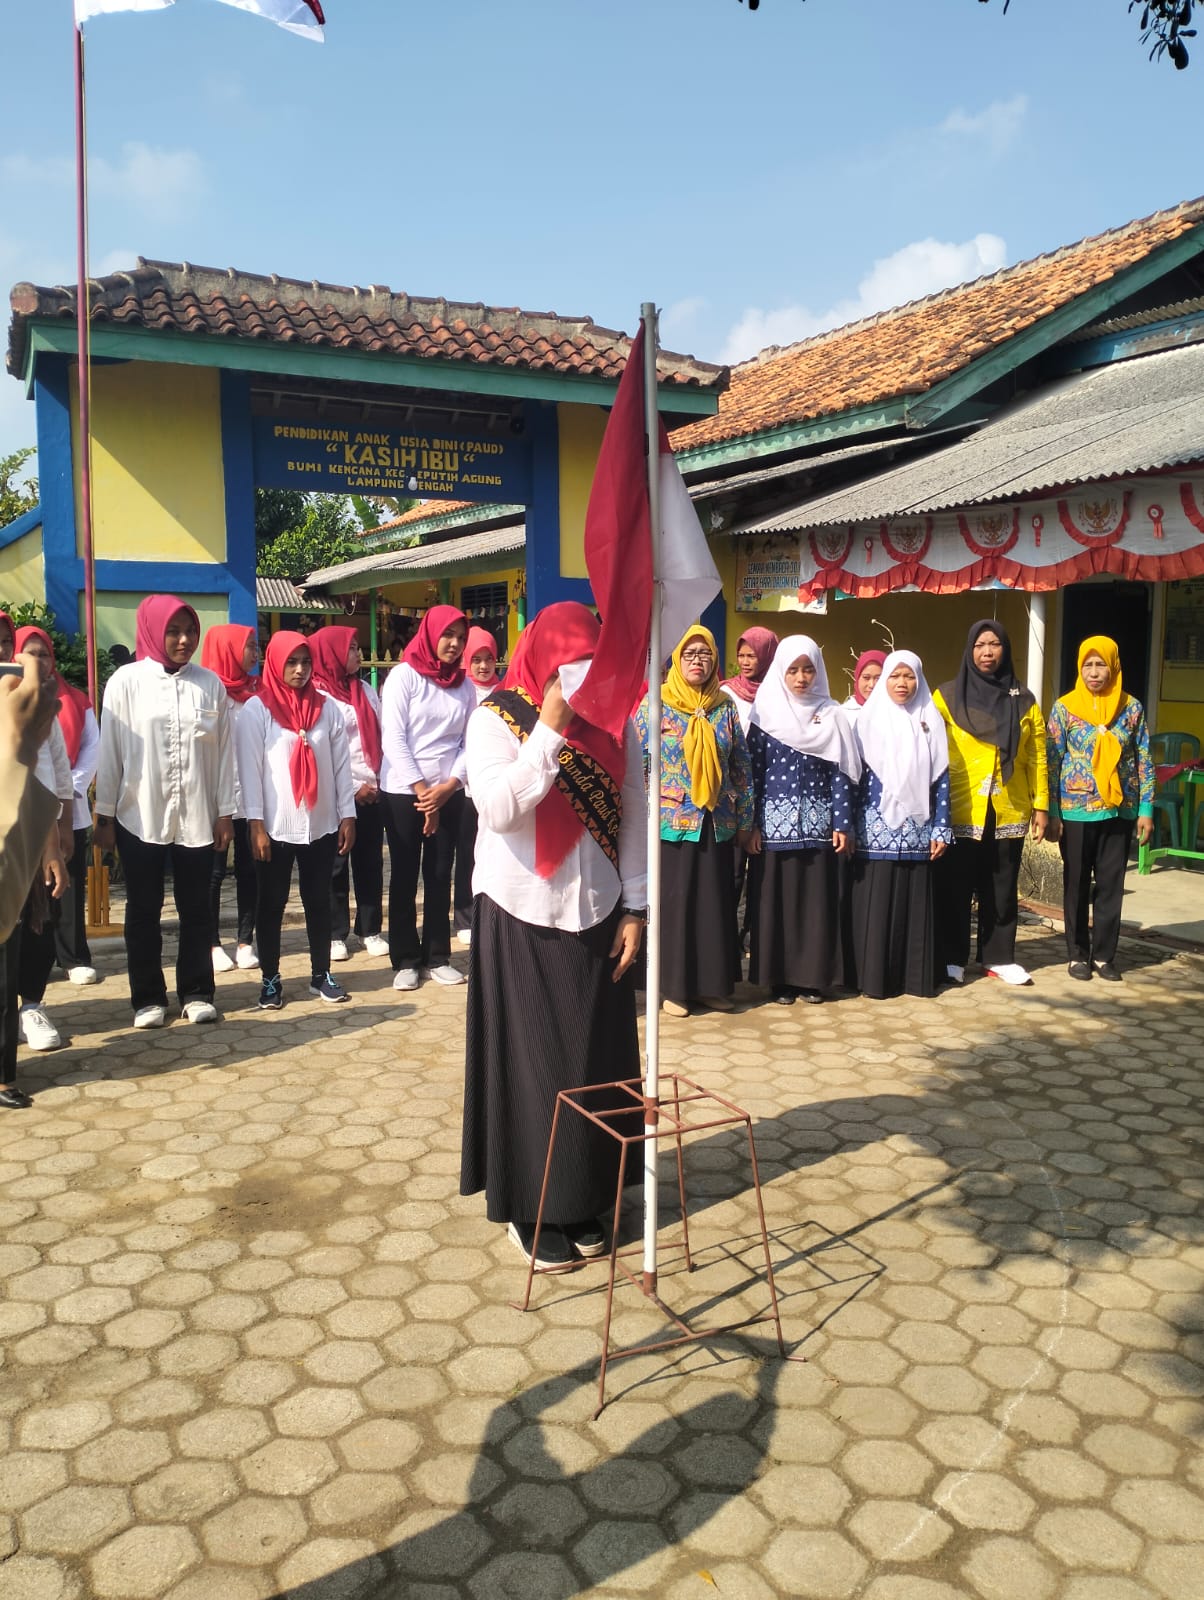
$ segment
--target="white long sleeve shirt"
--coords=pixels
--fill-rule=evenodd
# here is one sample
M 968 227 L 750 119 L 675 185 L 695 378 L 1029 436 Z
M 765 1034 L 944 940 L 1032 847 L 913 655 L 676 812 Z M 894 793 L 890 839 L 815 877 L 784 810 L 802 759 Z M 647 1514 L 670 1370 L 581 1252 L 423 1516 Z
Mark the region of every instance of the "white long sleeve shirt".
M 227 693 L 217 675 L 191 662 L 172 674 L 156 662 L 144 659 L 119 668 L 106 686 L 101 723 L 95 801 L 97 816 L 113 816 L 130 832 L 145 843 L 199 848 L 211 844 L 217 819 L 234 815 L 235 773 Z
M 466 782 L 464 747 L 466 724 L 476 705 L 475 687 L 467 677 L 455 688 L 439 685 L 404 662 L 389 673 L 382 696 L 382 741 L 383 753 L 380 786 L 386 793 L 414 795 L 416 782 L 439 783 L 455 777 L 462 787 Z
M 585 829 L 551 878 L 542 878 L 535 869 L 536 839 L 535 809 L 553 785 L 565 739 L 540 722 L 522 745 L 495 712 L 478 709 L 470 719 L 467 736 L 468 779 L 479 819 L 472 891 L 485 894 L 509 914 L 529 924 L 580 933 L 602 922 L 621 898 L 623 904 L 642 908 L 647 902 L 646 852 L 647 806 L 641 747 L 633 725 L 626 725 L 618 871 Z
M 64 807 L 71 806 L 73 797 L 72 771 L 60 725 L 56 719 L 38 750 L 35 774 L 39 781 L 56 796 L 60 805 L 60 818 Z
M 747 736 L 749 729 L 753 703 L 742 699 L 725 686 L 721 686 L 724 694 L 731 700 L 735 708 L 742 731 Z
M 356 818 L 354 793 L 345 727 L 337 704 L 324 696 L 319 719 L 306 736 L 314 752 L 318 777 L 318 798 L 311 811 L 294 799 L 288 764 L 299 735 L 282 728 L 259 699 L 250 700 L 241 707 L 237 730 L 239 769 L 244 812 L 248 820 L 263 821 L 271 840 L 302 846 L 335 832 L 341 820 Z
M 380 775 L 370 764 L 364 754 L 355 707 L 348 702 L 339 701 L 322 690 L 322 692 L 342 718 L 347 738 L 353 788 L 356 792 L 366 783 L 379 787 Z M 380 698 L 370 684 L 364 683 L 364 690 L 379 720 L 382 710 Z
M 86 830 L 91 824 L 91 810 L 88 792 L 96 775 L 100 741 L 99 726 L 93 710 L 86 710 L 80 745 L 75 764 L 71 769 L 73 792 L 73 831 Z

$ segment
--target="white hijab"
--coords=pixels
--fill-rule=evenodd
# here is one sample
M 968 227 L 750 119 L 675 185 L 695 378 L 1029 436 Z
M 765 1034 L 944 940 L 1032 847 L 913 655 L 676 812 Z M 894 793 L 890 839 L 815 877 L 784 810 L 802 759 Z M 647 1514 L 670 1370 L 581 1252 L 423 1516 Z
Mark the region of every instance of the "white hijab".
M 843 710 L 831 697 L 822 651 L 811 637 L 796 635 L 781 640 L 755 698 L 749 722 L 786 746 L 838 766 L 854 784 L 861 774 L 861 762 L 853 733 Z M 800 697 L 791 692 L 785 681 L 786 670 L 805 655 L 815 667 L 816 675 L 808 695 Z
M 888 654 L 878 681 L 860 711 L 856 724 L 856 738 L 866 765 L 879 777 L 882 785 L 881 813 L 888 826 L 896 830 L 909 818 L 922 823 L 931 817 L 931 785 L 948 769 L 948 747 L 944 721 L 934 704 L 918 655 L 905 649 Z M 890 674 L 902 664 L 911 668 L 917 679 L 917 690 L 907 705 L 898 705 L 887 692 Z

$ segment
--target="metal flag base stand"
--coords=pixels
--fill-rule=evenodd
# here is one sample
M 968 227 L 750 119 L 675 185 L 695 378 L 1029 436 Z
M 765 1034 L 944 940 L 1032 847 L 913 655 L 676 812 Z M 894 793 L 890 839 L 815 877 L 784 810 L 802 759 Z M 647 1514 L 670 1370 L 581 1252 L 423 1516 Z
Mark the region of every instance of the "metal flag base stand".
M 639 1078 L 562 1091 L 557 1095 L 524 1294 L 516 1308 L 529 1310 L 538 1248 L 561 1115 L 579 1115 L 620 1146 L 617 1182 L 613 1209 L 596 1418 L 604 1408 L 607 1372 L 610 1361 L 673 1348 L 765 1322 L 773 1322 L 780 1356 L 789 1360 L 784 1342 L 750 1113 L 679 1074 L 666 1074 L 662 1080 L 662 1098 L 650 1103 Z M 745 1129 L 770 1308 L 728 1323 L 696 1329 L 661 1299 L 656 1274 L 633 1272 L 624 1257 L 643 1254 L 643 1243 L 619 1249 L 619 1225 L 630 1150 L 663 1140 L 674 1141 L 684 1257 L 687 1271 L 693 1272 L 685 1181 L 683 1135 L 742 1125 Z M 611 1331 L 616 1277 L 620 1271 L 679 1331 L 676 1335 L 621 1348 L 611 1347 Z M 564 1268 L 540 1269 L 540 1276 L 561 1276 L 582 1266 L 582 1262 Z M 640 1117 L 639 1132 L 624 1132 Z M 601 1107 L 588 1103 L 603 1100 Z

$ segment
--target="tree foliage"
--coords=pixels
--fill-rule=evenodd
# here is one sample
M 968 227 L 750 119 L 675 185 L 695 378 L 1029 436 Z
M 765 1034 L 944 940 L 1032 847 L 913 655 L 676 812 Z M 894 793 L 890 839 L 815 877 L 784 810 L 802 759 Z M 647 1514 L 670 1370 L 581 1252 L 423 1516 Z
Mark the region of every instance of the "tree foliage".
M 36 506 L 39 498 L 38 480 L 32 476 L 21 479 L 22 472 L 37 453 L 31 446 L 0 458 L 0 528 L 5 527 Z
M 42 602 L 11 603 L 0 599 L 0 609 L 8 613 L 16 627 L 35 626 L 44 630 L 52 640 L 57 670 L 68 682 L 86 692 L 88 687 L 86 639 L 79 633 L 66 633 L 59 625 L 55 612 Z M 115 668 L 107 653 L 100 651 L 97 658 L 98 690 L 102 690 Z
M 295 583 L 303 582 L 313 571 L 358 557 L 364 550 L 356 535 L 359 530 L 346 497 L 334 495 L 305 495 L 293 491 L 257 490 L 256 501 L 257 573 L 262 576 L 287 579 Z
M 1176 68 L 1182 70 L 1188 65 L 1189 55 L 1185 40 L 1196 36 L 1196 30 L 1192 25 L 1194 11 L 1197 3 L 1204 4 L 1204 0 L 1128 0 L 1128 12 L 1141 11 L 1139 24 L 1142 43 L 1150 45 L 1150 60 L 1166 55 Z M 740 0 L 751 11 L 759 10 L 760 0 Z M 1010 0 L 1003 0 L 1003 12 L 1008 12 Z M 980 4 L 991 0 L 979 0 Z

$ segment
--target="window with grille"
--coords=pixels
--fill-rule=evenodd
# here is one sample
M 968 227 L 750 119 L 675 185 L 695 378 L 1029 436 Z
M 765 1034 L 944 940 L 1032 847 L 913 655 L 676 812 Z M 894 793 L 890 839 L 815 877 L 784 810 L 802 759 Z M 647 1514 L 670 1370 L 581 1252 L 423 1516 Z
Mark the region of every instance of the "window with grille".
M 509 587 L 505 581 L 493 583 L 462 586 L 460 597 L 460 606 L 472 624 L 480 626 L 492 633 L 497 644 L 499 657 L 505 656 L 507 637 L 507 618 L 509 607 Z

